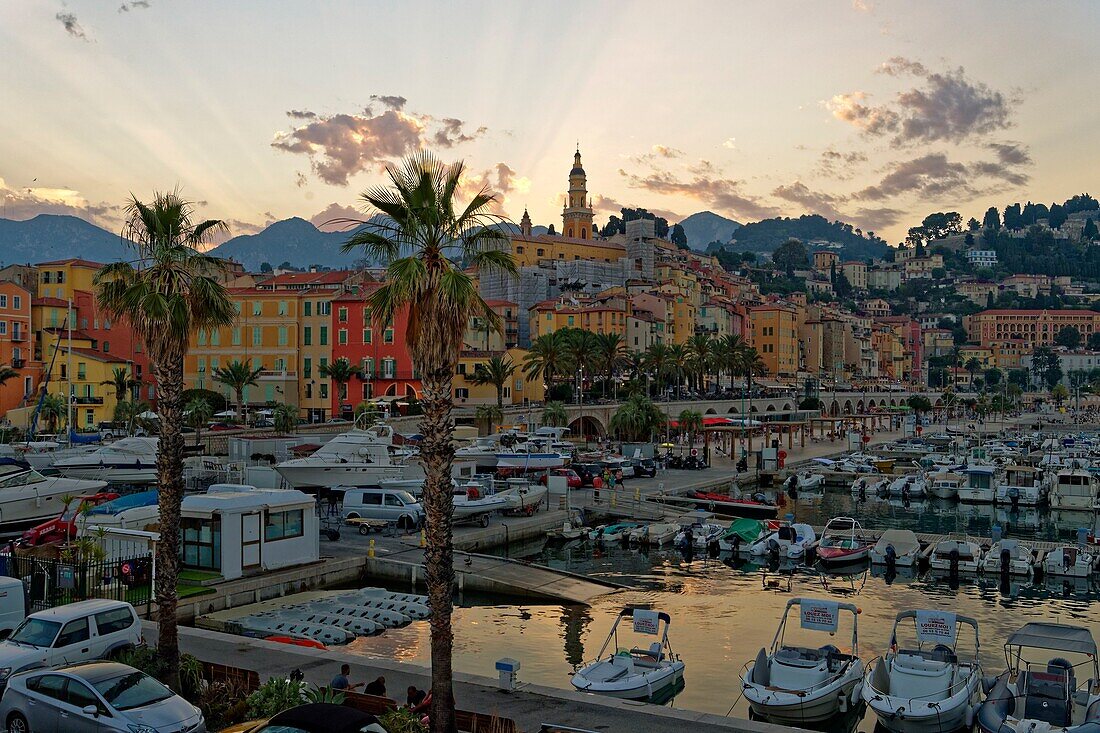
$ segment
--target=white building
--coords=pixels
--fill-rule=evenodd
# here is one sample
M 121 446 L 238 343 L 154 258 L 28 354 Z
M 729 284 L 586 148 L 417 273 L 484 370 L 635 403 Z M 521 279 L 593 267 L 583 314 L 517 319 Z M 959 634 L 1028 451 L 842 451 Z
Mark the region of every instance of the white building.
M 966 257 L 971 266 L 979 268 L 992 268 L 996 266 L 997 262 L 997 253 L 993 250 L 967 250 Z

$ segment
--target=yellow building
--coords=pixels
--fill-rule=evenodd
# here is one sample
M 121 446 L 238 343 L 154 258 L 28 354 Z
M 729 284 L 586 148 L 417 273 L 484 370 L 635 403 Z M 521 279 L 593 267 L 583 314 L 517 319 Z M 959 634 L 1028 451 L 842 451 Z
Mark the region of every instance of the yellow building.
M 508 383 L 503 387 L 502 394 L 504 407 L 544 401 L 544 391 L 542 380 L 527 381 L 522 370 L 527 351 L 520 348 L 512 348 L 505 351 L 496 352 L 468 350 L 461 352 L 453 385 L 456 406 L 467 406 L 496 405 L 497 395 L 495 384 L 476 384 L 472 378 L 479 364 L 485 364 L 495 356 L 501 356 L 515 365 L 515 371 Z
M 755 307 L 750 310 L 753 336 L 753 345 L 759 353 L 771 376 L 793 377 L 797 374 L 799 365 L 799 345 L 796 312 L 791 308 L 777 304 L 769 304 Z
M 839 254 L 835 252 L 824 250 L 813 252 L 813 268 L 819 272 L 826 273 L 830 273 L 832 268 L 839 264 Z
M 43 354 L 46 355 L 44 371 L 48 371 L 47 392 L 67 400 L 71 392 L 73 407 L 73 426 L 78 429 L 95 428 L 99 423 L 113 420 L 117 401 L 114 388 L 105 382 L 112 382 L 115 369 L 123 368 L 129 371 L 131 366 L 122 357 L 101 353 L 95 341 L 79 331 L 73 331 L 71 346 L 67 328 L 47 328 L 40 332 L 43 342 Z
M 868 286 L 868 269 L 865 262 L 857 261 L 848 261 L 841 264 L 841 271 L 852 287 L 858 290 L 866 290 Z
M 545 301 L 530 308 L 530 336 L 532 340 L 546 334 L 565 328 L 576 328 L 599 334 L 613 333 L 621 335 L 625 340 L 627 333 L 627 319 L 630 314 L 629 308 L 624 299 L 615 298 L 603 303 L 592 301 L 567 302 L 561 301 Z

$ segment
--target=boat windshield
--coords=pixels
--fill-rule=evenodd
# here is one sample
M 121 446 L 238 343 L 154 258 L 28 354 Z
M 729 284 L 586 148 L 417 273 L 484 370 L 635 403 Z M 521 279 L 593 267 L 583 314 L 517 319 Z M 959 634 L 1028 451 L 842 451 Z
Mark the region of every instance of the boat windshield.
M 0 466 L 0 489 L 10 488 L 14 488 L 25 485 L 44 481 L 46 478 L 33 469 L 28 469 L 12 465 L 10 466 Z

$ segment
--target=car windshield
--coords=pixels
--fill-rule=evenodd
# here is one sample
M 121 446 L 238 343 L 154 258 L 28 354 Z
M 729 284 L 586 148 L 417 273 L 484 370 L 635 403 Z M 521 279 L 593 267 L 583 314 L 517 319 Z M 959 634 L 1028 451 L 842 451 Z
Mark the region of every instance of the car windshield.
M 141 672 L 134 672 L 102 680 L 93 684 L 95 688 L 112 707 L 121 711 L 148 706 L 172 697 L 174 693 L 159 682 Z
M 404 491 L 398 491 L 394 492 L 396 496 L 400 498 L 403 503 L 407 505 L 416 503 L 416 499 L 409 493 Z
M 10 641 L 41 647 L 49 647 L 56 637 L 61 626 L 60 622 L 49 621 L 31 617 L 26 619 L 10 637 Z

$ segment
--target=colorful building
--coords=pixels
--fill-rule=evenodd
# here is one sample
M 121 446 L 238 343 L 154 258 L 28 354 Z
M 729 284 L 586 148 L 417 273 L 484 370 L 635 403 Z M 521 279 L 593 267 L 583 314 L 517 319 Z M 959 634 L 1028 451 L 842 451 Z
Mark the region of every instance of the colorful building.
M 33 397 L 35 384 L 41 372 L 41 364 L 34 359 L 32 324 L 32 292 L 13 281 L 0 281 L 0 366 L 9 367 L 18 372 L 17 376 L 0 385 L 0 415 L 6 414 L 10 410 L 23 406 Z
M 964 324 L 971 341 L 986 346 L 1010 340 L 1020 342 L 1025 345 L 1025 349 L 1032 350 L 1037 346 L 1052 344 L 1055 336 L 1066 327 L 1076 328 L 1084 340 L 1100 329 L 1100 312 L 1085 310 L 1027 310 L 993 309 L 980 312 L 965 318 Z
M 799 352 L 798 329 L 795 309 L 777 303 L 755 307 L 750 310 L 753 338 L 753 344 L 767 368 L 769 375 L 780 377 L 795 377 L 799 368 Z

